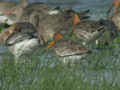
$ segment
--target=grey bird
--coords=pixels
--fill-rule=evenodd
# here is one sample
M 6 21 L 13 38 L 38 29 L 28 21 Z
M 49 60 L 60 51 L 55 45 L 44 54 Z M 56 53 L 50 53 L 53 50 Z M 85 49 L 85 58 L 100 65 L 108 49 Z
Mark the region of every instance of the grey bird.
M 84 47 L 78 43 L 70 39 L 63 39 L 65 40 L 60 40 L 60 41 L 55 43 L 54 50 L 55 53 L 63 63 L 67 64 L 69 63 L 73 64 L 82 62 L 80 61 L 86 58 L 85 57 L 91 53 L 92 52 L 88 49 Z
M 39 41 L 36 35 L 36 33 L 37 35 L 36 30 L 33 25 L 29 23 L 24 23 L 25 22 L 21 23 L 17 23 L 11 26 L 5 30 L 4 29 L 0 35 L 0 41 L 1 39 L 3 43 L 7 46 L 9 50 L 15 57 L 15 58 L 19 58 L 26 55 L 29 55 L 34 51 L 39 48 L 40 44 L 39 45 Z

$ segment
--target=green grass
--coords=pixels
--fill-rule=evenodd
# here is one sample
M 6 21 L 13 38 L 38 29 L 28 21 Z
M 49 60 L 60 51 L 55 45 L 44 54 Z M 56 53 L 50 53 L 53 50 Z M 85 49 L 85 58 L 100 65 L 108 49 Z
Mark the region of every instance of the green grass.
M 116 65 L 115 63 L 112 63 L 112 59 L 107 57 L 113 55 L 114 54 L 110 52 L 109 49 L 105 49 L 107 50 L 99 50 L 101 51 L 97 53 L 95 52 L 87 58 L 90 58 L 85 62 L 79 65 L 72 65 L 74 66 L 62 64 L 54 55 L 50 53 L 51 51 L 48 53 L 43 53 L 45 54 L 40 53 L 37 55 L 33 55 L 30 59 L 26 59 L 26 62 L 22 63 L 14 63 L 14 59 L 12 55 L 8 52 L 2 54 L 3 58 L 2 62 L 0 65 L 0 90 L 119 90 L 120 88 L 119 84 L 117 83 L 113 84 L 114 80 L 112 82 L 110 81 L 104 80 L 104 79 L 100 82 L 92 84 L 92 80 L 94 80 L 94 78 L 101 77 L 98 75 L 103 71 L 107 72 L 109 70 L 114 73 L 118 71 L 120 66 L 120 63 Z M 89 79 L 85 81 L 84 80 L 82 77 L 84 71 L 86 72 L 86 76 L 87 75 L 87 71 L 91 71 L 86 77 L 84 77 Z M 96 75 L 93 71 L 94 71 L 99 74 Z M 87 77 L 92 76 L 89 78 Z M 48 55 L 50 54 L 51 56 Z M 116 77 L 118 76 L 113 76 Z
M 120 88 L 120 87 L 116 85 L 114 86 L 110 86 L 112 85 L 104 81 L 99 85 L 95 84 L 91 86 L 91 85 L 90 81 L 84 82 L 83 81 L 81 78 L 81 74 L 77 74 L 75 73 L 79 72 L 79 67 L 72 67 L 65 65 L 60 64 L 55 64 L 55 66 L 54 67 L 50 67 L 51 62 L 50 64 L 49 62 L 47 66 L 42 66 L 40 65 L 41 63 L 40 59 L 33 59 L 35 60 L 31 60 L 31 64 L 30 62 L 28 63 L 14 64 L 14 62 L 4 60 L 0 67 L 0 90 L 119 90 Z

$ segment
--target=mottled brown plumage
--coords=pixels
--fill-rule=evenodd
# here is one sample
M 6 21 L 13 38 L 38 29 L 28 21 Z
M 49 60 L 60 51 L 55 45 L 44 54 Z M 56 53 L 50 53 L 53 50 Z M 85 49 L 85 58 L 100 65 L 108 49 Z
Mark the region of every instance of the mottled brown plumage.
M 83 47 L 83 46 L 76 42 L 72 40 L 68 39 L 64 40 L 61 40 L 55 43 L 54 47 L 54 51 L 58 57 L 59 57 L 62 62 L 67 63 L 77 63 L 81 61 L 81 59 L 85 58 L 86 56 L 86 55 L 90 54 L 91 51 L 88 49 Z

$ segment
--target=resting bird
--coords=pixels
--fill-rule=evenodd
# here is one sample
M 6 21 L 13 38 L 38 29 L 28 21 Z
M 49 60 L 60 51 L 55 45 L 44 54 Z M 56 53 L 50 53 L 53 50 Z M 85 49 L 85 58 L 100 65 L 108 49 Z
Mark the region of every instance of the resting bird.
M 12 9 L 16 7 L 21 6 L 22 7 L 26 5 L 27 0 L 19 0 L 19 2 L 18 3 L 14 2 L 2 1 L 0 3 L 0 23 L 8 23 L 9 25 L 15 23 L 16 21 L 16 16 L 15 15 L 11 15 L 12 11 L 13 13 Z
M 87 20 L 82 23 L 81 23 L 77 25 L 76 26 L 74 33 L 74 34 L 78 39 L 79 40 L 80 40 L 87 44 L 94 42 L 100 38 L 104 36 L 103 35 L 107 32 L 108 33 L 107 37 L 109 34 L 109 38 L 111 38 L 111 39 L 116 37 L 117 35 L 117 29 L 113 22 L 109 20 L 102 20 L 102 19 L 98 21 L 91 20 Z M 105 41 L 105 38 L 104 39 Z
M 83 47 L 83 46 L 76 42 L 72 40 L 68 39 L 63 39 L 65 40 L 60 40 L 60 41 L 55 43 L 54 47 L 54 51 L 55 53 L 60 59 L 63 63 L 69 63 L 73 64 L 76 63 L 80 63 L 82 59 L 86 59 L 84 58 L 92 52 L 88 49 Z
M 51 43 L 52 43 L 56 40 L 62 39 L 60 38 L 63 37 L 61 32 L 65 31 L 67 32 L 71 27 L 73 30 L 71 31 L 75 31 L 74 30 L 75 25 L 79 23 L 80 23 L 80 19 L 86 18 L 86 14 L 90 11 L 88 10 L 87 10 L 79 14 L 75 12 L 76 11 L 70 9 L 61 11 L 61 10 L 56 9 L 52 8 L 49 8 L 46 4 L 42 3 L 38 4 L 33 4 L 29 6 L 24 9 L 20 9 L 22 10 L 22 13 L 18 15 L 17 14 L 19 13 L 16 13 L 17 18 L 18 16 L 18 21 L 21 22 L 28 22 L 34 25 L 36 28 L 38 34 L 38 38 L 40 39 L 42 45 L 43 45 L 49 41 L 49 40 L 53 40 L 53 42 L 50 43 L 50 45 L 48 45 L 48 48 L 52 46 L 51 45 Z M 32 7 L 35 6 L 37 7 Z
M 67 11 L 68 10 L 64 11 L 65 12 L 61 14 L 65 17 L 61 17 L 60 20 L 62 20 L 62 19 L 64 20 L 59 23 L 58 21 L 58 25 L 61 25 L 58 27 L 61 27 L 56 29 L 58 29 L 54 35 L 53 33 L 53 41 L 48 45 L 47 49 L 48 49 L 53 46 L 56 41 L 63 39 L 66 34 L 73 34 L 76 29 L 76 25 L 79 24 L 80 24 L 85 20 L 89 18 L 89 16 L 87 16 L 87 12 L 88 14 L 89 10 L 84 11 L 79 13 L 79 14 L 73 11 L 74 10 L 70 11 L 69 10 Z M 72 27 L 72 33 L 69 31 Z
M 11 26 L 7 29 L 2 31 L 2 33 L 0 35 L 0 41 L 1 39 L 3 43 L 7 46 L 9 50 L 15 57 L 16 58 L 20 58 L 21 56 L 28 55 L 30 54 L 38 48 L 40 44 L 39 45 L 39 41 L 36 34 L 36 30 L 33 25 L 29 23 L 24 23 L 24 22 L 22 23 L 17 23 Z

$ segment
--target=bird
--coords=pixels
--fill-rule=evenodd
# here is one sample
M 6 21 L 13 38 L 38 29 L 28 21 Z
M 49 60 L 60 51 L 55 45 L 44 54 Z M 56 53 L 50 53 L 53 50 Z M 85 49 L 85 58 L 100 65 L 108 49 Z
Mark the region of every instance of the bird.
M 113 0 L 113 1 L 109 8 L 108 13 L 112 10 L 113 6 L 114 8 L 114 13 L 118 13 L 119 12 L 120 4 L 120 0 Z
M 77 13 L 74 11 L 69 9 L 65 11 L 63 12 L 65 13 L 61 13 L 65 16 L 60 18 L 61 21 L 63 17 L 63 21 L 64 22 L 61 22 L 57 24 L 60 25 L 61 28 L 57 28 L 60 30 L 56 31 L 56 32 L 53 37 L 53 41 L 51 42 L 50 43 L 47 48 L 47 50 L 54 45 L 55 42 L 59 40 L 63 39 L 66 34 L 73 34 L 73 33 L 76 29 L 76 25 L 79 24 L 80 24 L 85 20 L 89 18 L 89 16 L 87 16 L 87 15 L 89 11 L 90 10 L 86 10 L 82 12 L 78 13 Z M 69 28 L 72 28 L 72 32 L 68 31 L 71 29 Z M 61 25 L 59 24 L 61 23 Z
M 27 0 L 19 0 L 19 2 L 18 3 L 14 2 L 6 1 L 1 1 L 0 4 L 0 23 L 8 23 L 9 25 L 15 23 L 16 21 L 16 16 L 15 15 L 11 15 L 11 14 L 13 11 L 12 12 L 13 8 L 21 6 L 22 7 L 26 5 L 27 5 Z
M 24 9 L 20 9 L 22 10 L 22 13 L 16 13 L 16 15 L 19 19 L 17 20 L 20 22 L 28 22 L 34 25 L 36 28 L 38 34 L 38 38 L 40 39 L 42 45 L 49 41 L 50 40 L 52 40 L 56 38 L 57 41 L 57 37 L 59 40 L 59 37 L 61 34 L 61 32 L 67 31 L 70 27 L 73 29 L 76 23 L 77 25 L 80 21 L 81 17 L 84 18 L 86 17 L 86 13 L 90 12 L 88 11 L 90 10 L 87 10 L 79 14 L 74 11 L 75 10 L 70 9 L 64 10 L 62 11 L 58 9 L 54 8 L 49 8 L 47 4 L 42 3 L 38 4 L 40 3 L 36 4 L 32 4 Z M 51 44 L 51 43 L 55 42 L 54 41 L 50 43 L 50 45 L 48 45 L 48 49 L 49 48 Z M 32 7 L 35 6 L 37 7 Z M 79 17 L 80 14 L 80 19 Z M 58 34 L 56 34 L 57 32 Z M 60 35 L 58 36 L 56 35 Z M 63 37 L 62 35 L 61 37 Z M 17 15 L 18 14 L 20 15 Z
M 105 36 L 104 33 L 105 35 L 105 33 L 109 34 L 107 35 L 106 36 L 109 36 L 109 39 L 106 41 L 105 42 L 109 43 L 108 42 L 108 41 L 114 39 L 117 35 L 117 28 L 114 23 L 110 20 L 107 20 L 101 19 L 97 21 L 91 20 L 87 20 L 77 25 L 76 26 L 75 31 L 74 29 L 74 34 L 77 38 L 79 40 L 83 42 L 83 44 L 87 44 L 87 45 L 94 42 L 98 42 L 96 41 L 99 40 L 101 37 L 104 41 L 105 40 Z
M 2 33 L 0 33 L 0 39 L 6 46 L 10 52 L 14 55 L 15 59 L 19 59 L 20 57 L 30 55 L 32 53 L 34 53 L 32 52 L 36 50 L 40 47 L 39 38 L 38 40 L 36 33 L 37 35 L 36 30 L 32 24 L 24 22 L 21 23 L 16 23 L 12 25 L 8 28 L 7 29 L 2 31 Z
M 63 39 L 58 42 L 59 41 L 57 41 L 54 46 L 53 48 L 54 50 L 55 55 L 58 56 L 59 60 L 64 63 L 67 64 L 69 63 L 72 64 L 80 63 L 81 60 L 85 59 L 86 56 L 91 54 L 93 52 L 87 48 L 86 48 L 82 45 L 81 45 L 77 42 L 74 41 L 70 39 Z

